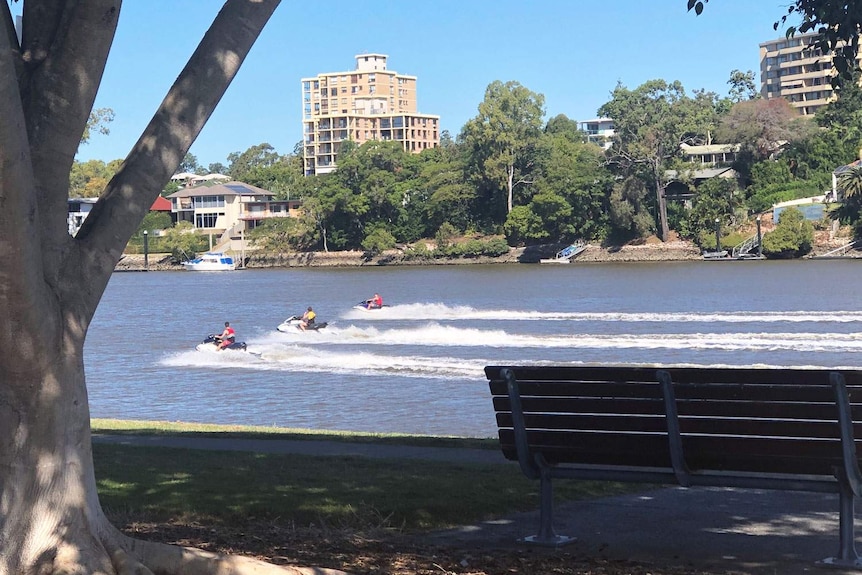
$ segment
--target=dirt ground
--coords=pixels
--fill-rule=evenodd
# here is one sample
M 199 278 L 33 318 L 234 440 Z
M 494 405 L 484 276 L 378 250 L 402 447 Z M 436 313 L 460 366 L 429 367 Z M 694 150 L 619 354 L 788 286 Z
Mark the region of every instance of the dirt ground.
M 436 537 L 433 544 L 423 537 L 382 530 L 374 533 L 365 533 L 292 527 L 273 523 L 247 525 L 240 528 L 207 525 L 198 523 L 147 523 L 130 521 L 123 529 L 129 536 L 198 548 L 213 552 L 251 556 L 274 564 L 322 567 L 341 570 L 354 575 L 669 575 L 715 575 L 684 565 L 657 565 L 578 555 L 562 549 L 546 549 L 513 545 L 506 548 L 491 546 L 480 547 L 459 545 L 454 538 L 444 542 Z

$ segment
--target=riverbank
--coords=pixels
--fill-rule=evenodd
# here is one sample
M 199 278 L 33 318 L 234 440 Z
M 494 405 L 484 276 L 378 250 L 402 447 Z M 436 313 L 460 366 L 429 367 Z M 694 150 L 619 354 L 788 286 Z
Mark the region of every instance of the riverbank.
M 496 257 L 422 258 L 410 258 L 401 250 L 389 250 L 372 257 L 361 251 L 308 252 L 271 255 L 246 252 L 245 267 L 251 269 L 270 268 L 317 267 L 353 267 L 399 265 L 450 265 L 538 263 L 540 259 L 552 257 L 560 247 L 557 245 L 512 248 L 507 254 Z M 691 242 L 673 241 L 672 242 L 606 247 L 591 244 L 578 256 L 577 261 L 586 262 L 626 262 L 698 260 L 702 257 L 699 249 Z M 115 271 L 163 271 L 183 269 L 181 265 L 173 262 L 169 254 L 149 254 L 146 264 L 142 254 L 125 254 L 117 266 Z
M 551 258 L 561 246 L 554 244 L 513 248 L 506 254 L 496 257 L 411 258 L 402 250 L 388 250 L 372 257 L 361 251 L 306 252 L 278 254 L 258 254 L 253 251 L 247 251 L 244 266 L 249 269 L 310 267 L 361 267 L 374 266 L 507 264 L 518 263 L 537 264 L 541 258 Z M 697 261 L 703 259 L 702 251 L 694 243 L 681 240 L 662 242 L 655 237 L 641 243 L 616 246 L 606 246 L 591 244 L 574 260 L 579 263 Z M 143 254 L 126 254 L 118 264 L 115 271 L 167 271 L 183 269 L 181 265 L 173 262 L 169 254 L 150 254 L 146 266 Z M 847 243 L 846 237 L 833 240 L 818 238 L 809 257 L 825 254 Z M 862 257 L 862 251 L 852 251 L 843 257 Z

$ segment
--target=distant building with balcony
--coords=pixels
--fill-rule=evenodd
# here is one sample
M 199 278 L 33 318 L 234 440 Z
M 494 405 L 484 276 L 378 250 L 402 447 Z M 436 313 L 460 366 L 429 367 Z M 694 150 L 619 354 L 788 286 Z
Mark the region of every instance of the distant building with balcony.
M 356 67 L 353 71 L 318 74 L 315 78 L 302 78 L 303 134 L 304 174 L 309 175 L 330 173 L 336 169 L 338 155 L 342 142 L 350 140 L 360 145 L 368 141 L 398 141 L 406 152 L 415 153 L 438 146 L 440 137 L 439 116 L 417 113 L 417 77 L 399 74 L 387 69 L 387 56 L 380 54 L 362 54 L 356 56 Z
M 275 200 L 272 192 L 236 180 L 222 184 L 216 185 L 205 185 L 189 188 L 184 188 L 168 196 L 171 203 L 171 211 L 176 222 L 190 221 L 198 232 L 221 236 L 219 243 L 243 237 L 243 233 L 255 228 L 268 218 L 291 217 L 297 215 L 301 200 Z
M 67 201 L 67 221 L 68 231 L 71 236 L 75 236 L 92 210 L 99 198 L 69 198 Z M 171 210 L 171 206 L 169 201 L 159 195 L 150 207 L 150 212 L 164 212 L 170 214 Z
M 608 149 L 612 145 L 612 141 L 615 133 L 613 120 L 609 118 L 598 118 L 590 120 L 577 122 L 578 129 L 585 133 L 589 141 L 595 143 L 604 149 Z
M 690 145 L 683 142 L 680 146 L 681 152 L 685 160 L 690 163 L 698 164 L 703 167 L 729 166 L 734 162 L 741 147 L 739 144 L 724 144 Z
M 825 54 L 809 45 L 816 39 L 816 34 L 804 34 L 789 38 L 781 38 L 760 44 L 761 95 L 765 98 L 784 98 L 803 115 L 811 115 L 834 98 L 831 81 L 835 73 L 832 63 L 832 53 Z M 857 66 L 862 61 L 857 57 Z

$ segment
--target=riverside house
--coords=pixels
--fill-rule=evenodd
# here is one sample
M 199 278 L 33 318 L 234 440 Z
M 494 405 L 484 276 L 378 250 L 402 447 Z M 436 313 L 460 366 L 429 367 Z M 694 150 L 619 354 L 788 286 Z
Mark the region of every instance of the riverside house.
M 298 213 L 301 200 L 276 200 L 273 193 L 258 187 L 238 181 L 231 181 L 224 183 L 185 188 L 167 196 L 171 203 L 171 212 L 176 222 L 189 221 L 199 233 L 218 236 L 218 244 L 229 250 L 231 242 L 241 242 L 244 233 L 253 229 L 266 219 L 284 217 L 295 217 Z

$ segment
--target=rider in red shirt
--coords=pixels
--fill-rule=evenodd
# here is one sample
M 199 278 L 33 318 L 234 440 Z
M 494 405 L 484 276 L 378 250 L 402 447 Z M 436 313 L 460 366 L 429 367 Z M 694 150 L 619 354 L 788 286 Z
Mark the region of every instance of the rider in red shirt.
M 382 297 L 376 292 L 373 297 L 366 301 L 366 308 L 369 309 L 382 308 L 383 304 Z
M 223 349 L 227 347 L 231 344 L 235 342 L 235 330 L 231 327 L 229 322 L 225 322 L 225 327 L 223 332 L 218 337 L 219 342 L 218 348 L 219 350 Z

